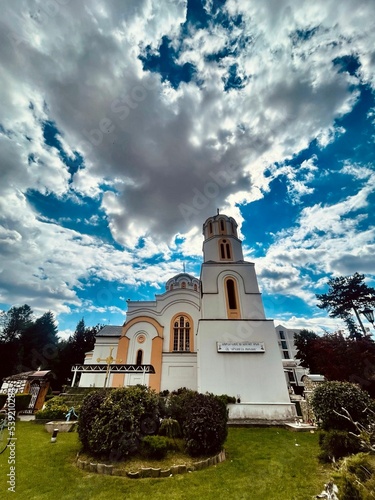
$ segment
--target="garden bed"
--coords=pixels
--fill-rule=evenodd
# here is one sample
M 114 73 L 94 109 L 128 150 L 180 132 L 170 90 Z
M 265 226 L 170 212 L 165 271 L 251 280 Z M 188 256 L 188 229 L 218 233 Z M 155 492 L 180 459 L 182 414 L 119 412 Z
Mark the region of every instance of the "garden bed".
M 210 466 L 215 465 L 224 461 L 226 457 L 224 449 L 221 452 L 212 457 L 196 459 L 180 454 L 175 454 L 171 455 L 162 461 L 147 461 L 134 458 L 126 462 L 108 463 L 102 463 L 85 455 L 78 455 L 76 463 L 77 467 L 86 471 L 109 475 L 126 476 L 133 479 L 140 478 L 148 478 L 169 477 L 175 475 L 194 471 L 204 469 Z

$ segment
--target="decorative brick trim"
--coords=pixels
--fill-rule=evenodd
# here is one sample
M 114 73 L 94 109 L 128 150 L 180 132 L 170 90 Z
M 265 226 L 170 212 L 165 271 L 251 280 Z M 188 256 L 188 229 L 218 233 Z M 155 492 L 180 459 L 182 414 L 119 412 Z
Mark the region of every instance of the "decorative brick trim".
M 163 470 L 160 468 L 142 468 L 138 471 L 129 471 L 127 472 L 112 465 L 108 465 L 99 463 L 93 463 L 89 461 L 81 460 L 77 453 L 76 464 L 77 467 L 88 472 L 95 472 L 101 474 L 120 476 L 125 476 L 132 479 L 145 478 L 151 478 L 168 477 L 179 474 L 200 470 L 225 461 L 226 457 L 224 448 L 220 453 L 212 457 L 196 462 L 191 465 L 183 464 L 171 466 L 169 469 Z

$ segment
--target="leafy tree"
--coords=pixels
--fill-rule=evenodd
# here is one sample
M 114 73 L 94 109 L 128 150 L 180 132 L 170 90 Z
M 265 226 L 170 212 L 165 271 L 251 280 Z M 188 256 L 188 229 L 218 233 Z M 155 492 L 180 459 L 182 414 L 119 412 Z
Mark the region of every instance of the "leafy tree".
M 368 391 L 371 395 L 375 396 L 375 342 L 368 336 L 362 337 L 354 342 L 350 339 L 346 338 L 340 333 L 327 334 L 320 336 L 305 330 L 296 335 L 297 359 L 301 360 L 301 365 L 309 369 L 311 373 L 318 373 L 324 375 L 328 380 L 345 381 L 358 383 L 362 388 Z
M 72 373 L 71 369 L 74 364 L 83 364 L 85 357 L 85 353 L 91 351 L 94 347 L 96 335 L 102 327 L 100 324 L 92 327 L 86 327 L 83 317 L 77 324 L 74 334 L 67 340 L 59 342 L 58 349 L 58 361 L 55 367 L 56 380 L 56 384 L 59 389 L 68 382 L 68 379 L 72 377 Z
M 17 367 L 21 361 L 21 341 L 20 339 L 24 331 L 28 329 L 33 323 L 33 313 L 30 307 L 26 304 L 19 307 L 11 307 L 7 312 L 3 311 L 0 315 L 0 357 L 1 361 L 0 366 L 0 380 L 7 376 L 11 375 L 17 372 Z
M 316 342 L 319 337 L 315 332 L 304 329 L 302 329 L 299 333 L 295 333 L 294 337 L 294 341 L 297 352 L 296 358 L 300 360 L 300 364 L 302 367 L 309 368 L 311 373 L 319 373 L 318 367 L 320 361 L 315 359 L 316 355 Z
M 21 333 L 20 340 L 22 355 L 21 359 L 22 365 L 18 367 L 18 371 L 29 371 L 38 369 L 39 367 L 43 369 L 53 369 L 58 353 L 58 346 L 57 328 L 55 319 L 53 313 L 49 311 L 38 318 L 27 328 Z
M 3 312 L 0 316 L 0 326 L 1 324 L 0 341 L 3 342 L 11 342 L 15 340 L 19 339 L 23 331 L 30 326 L 33 321 L 33 312 L 29 306 L 26 304 L 19 307 L 14 307 L 10 308 L 7 312 Z
M 101 328 L 101 326 L 97 325 L 93 327 L 86 327 L 83 317 L 78 323 L 76 327 L 75 331 L 71 340 L 71 344 L 73 348 L 73 363 L 83 363 L 85 357 L 85 353 L 90 351 L 94 348 L 95 342 L 95 337 L 98 332 Z
M 375 289 L 366 285 L 364 282 L 365 276 L 356 272 L 353 276 L 342 276 L 328 280 L 329 291 L 325 294 L 317 294 L 316 296 L 319 301 L 318 306 L 319 308 L 328 310 L 330 317 L 338 317 L 342 319 L 346 322 L 351 338 L 361 338 L 365 331 L 359 315 L 359 311 L 367 307 L 374 307 L 375 303 Z M 362 329 L 361 333 L 353 318 L 352 310 L 354 312 Z

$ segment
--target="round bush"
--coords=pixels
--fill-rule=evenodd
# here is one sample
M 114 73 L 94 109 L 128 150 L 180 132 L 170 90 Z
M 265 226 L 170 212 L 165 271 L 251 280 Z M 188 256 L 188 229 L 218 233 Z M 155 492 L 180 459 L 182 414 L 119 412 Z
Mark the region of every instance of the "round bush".
M 207 395 L 196 393 L 189 402 L 186 409 L 186 418 L 184 423 L 183 430 L 187 450 L 191 456 L 214 454 L 221 450 L 227 436 L 227 420 L 228 418 L 226 406 L 220 399 L 213 395 L 205 394 Z
M 162 436 L 145 436 L 142 442 L 142 454 L 147 458 L 159 460 L 163 459 L 166 455 L 169 447 L 169 442 L 167 438 Z
M 89 451 L 89 436 L 91 432 L 93 421 L 95 420 L 98 411 L 108 392 L 105 388 L 94 392 L 91 392 L 84 398 L 79 415 L 78 424 L 78 428 L 77 428 L 80 440 L 84 449 Z
M 56 396 L 45 403 L 45 408 L 36 412 L 36 419 L 61 420 L 66 420 L 66 415 L 69 409 L 64 399 L 58 396 Z
M 157 431 L 157 426 L 152 423 L 159 419 L 159 397 L 155 392 L 143 386 L 138 385 L 132 387 L 122 388 L 91 394 L 84 400 L 79 421 L 78 432 L 82 443 L 85 449 L 94 455 L 115 460 L 135 454 L 138 450 L 143 434 L 149 434 L 151 427 Z
M 186 411 L 187 407 L 192 399 L 196 396 L 197 392 L 186 388 L 181 388 L 177 390 L 172 392 L 167 398 L 165 402 L 165 417 L 177 420 L 181 428 L 183 427 L 187 415 Z
M 369 415 L 365 412 L 366 408 L 373 408 L 373 403 L 368 393 L 356 385 L 348 382 L 329 381 L 318 386 L 314 391 L 311 397 L 310 402 L 315 415 L 323 429 L 328 430 L 332 429 L 343 430 L 354 430 L 354 426 L 346 419 L 336 414 L 335 411 L 344 415 L 343 407 L 346 409 L 354 420 L 365 425 L 368 421 Z

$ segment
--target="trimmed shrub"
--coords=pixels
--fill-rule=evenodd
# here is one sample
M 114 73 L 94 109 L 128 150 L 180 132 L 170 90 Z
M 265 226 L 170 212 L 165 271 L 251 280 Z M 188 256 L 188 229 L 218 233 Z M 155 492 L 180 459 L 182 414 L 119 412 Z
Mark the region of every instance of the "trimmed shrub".
M 178 438 L 182 436 L 181 428 L 179 422 L 176 420 L 171 418 L 167 418 L 162 420 L 159 430 L 159 434 L 162 436 L 166 436 L 173 439 Z
M 162 436 L 146 436 L 143 440 L 141 449 L 142 453 L 146 458 L 159 460 L 164 459 L 166 455 L 169 447 L 169 442 L 167 438 Z
M 368 421 L 369 417 L 368 413 L 364 413 L 365 409 L 373 407 L 373 403 L 368 393 L 356 385 L 348 382 L 329 381 L 318 386 L 314 391 L 310 399 L 310 402 L 315 415 L 321 427 L 326 430 L 334 429 L 355 431 L 355 429 L 352 423 L 336 414 L 335 411 L 343 413 L 342 408 L 346 409 L 354 420 L 365 425 Z
M 143 386 L 138 385 L 130 387 L 110 390 L 104 393 L 86 396 L 82 406 L 78 429 L 80 439 L 85 449 L 94 455 L 115 460 L 135 454 L 139 448 L 142 436 L 150 432 L 151 423 L 156 421 L 159 417 L 159 397 L 155 392 Z M 91 397 L 95 399 L 95 405 Z
M 187 405 L 186 410 L 186 417 L 183 428 L 183 432 L 188 453 L 193 456 L 213 454 L 221 451 L 223 445 L 227 436 L 227 420 L 228 418 L 226 406 L 222 401 L 212 394 L 202 394 L 196 393 L 191 399 Z
M 43 409 L 36 412 L 36 419 L 61 420 L 65 420 L 67 412 L 68 412 L 69 408 L 65 402 L 64 398 L 60 397 L 61 396 L 56 396 L 45 403 L 45 405 Z
M 191 400 L 196 396 L 197 392 L 186 388 L 181 388 L 176 391 L 173 391 L 167 398 L 165 402 L 165 417 L 170 418 L 177 420 L 182 428 L 184 424 L 186 417 L 186 409 Z
M 225 405 L 232 404 L 236 403 L 236 397 L 233 396 L 229 396 L 225 394 L 217 396 L 216 396 L 218 399 L 222 401 Z
M 319 438 L 319 443 L 321 450 L 319 457 L 320 461 L 326 462 L 335 461 L 341 458 L 360 451 L 360 444 L 359 439 L 345 431 L 332 430 L 330 431 L 321 431 Z
M 89 450 L 89 437 L 93 423 L 97 415 L 97 413 L 109 390 L 104 389 L 100 389 L 94 392 L 90 392 L 83 400 L 79 416 L 77 429 L 79 436 L 82 445 L 85 450 Z

